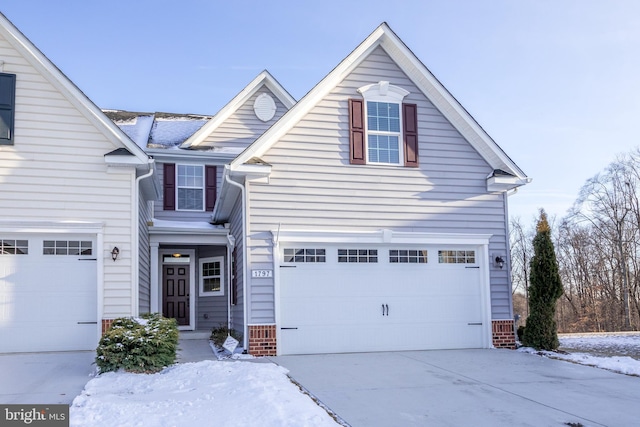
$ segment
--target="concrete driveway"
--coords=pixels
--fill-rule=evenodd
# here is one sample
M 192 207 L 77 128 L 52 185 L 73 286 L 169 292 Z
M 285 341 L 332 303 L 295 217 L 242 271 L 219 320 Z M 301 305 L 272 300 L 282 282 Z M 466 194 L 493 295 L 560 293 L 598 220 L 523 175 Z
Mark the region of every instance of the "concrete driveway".
M 624 426 L 637 425 L 640 405 L 640 378 L 613 373 L 605 370 L 508 350 L 448 350 L 439 351 L 317 355 L 272 357 L 272 361 L 288 369 L 291 377 L 351 426 L 496 426 Z
M 77 395 L 81 392 L 95 370 L 93 363 L 95 358 L 95 351 L 75 351 L 67 352 L 19 353 L 0 354 L 0 403 L 5 404 L 70 404 Z

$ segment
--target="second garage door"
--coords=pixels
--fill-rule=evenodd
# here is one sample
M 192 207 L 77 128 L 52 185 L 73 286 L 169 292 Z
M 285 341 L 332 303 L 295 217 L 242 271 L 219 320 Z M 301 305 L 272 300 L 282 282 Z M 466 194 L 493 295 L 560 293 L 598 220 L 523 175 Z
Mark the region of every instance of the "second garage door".
M 22 235 L 0 236 L 0 352 L 66 351 L 71 350 L 94 350 L 97 344 L 97 268 L 95 235 Z
M 280 270 L 280 317 L 279 354 L 294 354 L 472 348 L 485 347 L 485 330 L 488 321 L 483 313 L 482 269 L 478 261 L 478 247 L 421 247 L 325 245 L 309 244 L 283 248 Z

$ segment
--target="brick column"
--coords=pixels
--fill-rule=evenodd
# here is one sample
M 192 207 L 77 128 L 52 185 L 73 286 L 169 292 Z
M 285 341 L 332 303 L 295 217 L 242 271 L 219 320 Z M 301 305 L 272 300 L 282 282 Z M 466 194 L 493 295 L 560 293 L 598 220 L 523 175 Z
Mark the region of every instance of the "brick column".
M 516 349 L 516 339 L 514 331 L 514 320 L 492 320 L 492 331 L 493 345 L 495 348 L 499 348 Z
M 256 356 L 276 356 L 276 325 L 249 325 L 249 354 Z
M 104 334 L 111 326 L 115 319 L 102 319 L 102 334 Z

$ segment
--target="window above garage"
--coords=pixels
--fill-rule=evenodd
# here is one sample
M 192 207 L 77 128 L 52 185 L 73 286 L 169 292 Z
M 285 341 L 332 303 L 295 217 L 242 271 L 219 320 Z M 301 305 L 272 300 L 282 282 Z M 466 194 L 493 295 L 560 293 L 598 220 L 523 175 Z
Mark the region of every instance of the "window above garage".
M 402 88 L 392 85 L 386 80 L 378 83 L 364 86 L 357 89 L 364 99 L 349 99 L 350 141 L 350 164 L 371 164 L 413 167 L 418 167 L 417 116 L 417 105 L 403 103 L 404 97 L 410 93 Z

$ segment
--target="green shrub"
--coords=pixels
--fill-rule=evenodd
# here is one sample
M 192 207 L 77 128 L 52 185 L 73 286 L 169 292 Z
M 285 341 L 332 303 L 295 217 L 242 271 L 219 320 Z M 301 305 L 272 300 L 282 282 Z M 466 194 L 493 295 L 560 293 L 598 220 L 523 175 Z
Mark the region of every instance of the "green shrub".
M 555 315 L 556 303 L 563 293 L 563 288 L 554 247 L 551 236 L 551 229 L 548 223 L 546 213 L 540 209 L 540 216 L 536 228 L 537 232 L 533 241 L 534 255 L 530 262 L 529 311 L 522 342 L 524 346 L 532 347 L 538 350 L 556 350 L 559 345 Z
M 176 359 L 178 339 L 178 329 L 176 320 L 165 318 L 155 313 L 143 315 L 141 319 L 127 318 L 121 318 L 115 319 L 111 326 L 101 338 L 97 350 L 96 363 L 101 373 L 123 369 L 128 372 L 143 373 L 151 373 L 156 372 L 174 363 Z
M 213 329 L 211 334 L 210 339 L 217 347 L 222 347 L 229 334 L 234 338 L 240 342 L 242 342 L 242 334 L 239 333 L 232 329 L 231 330 L 225 325 L 221 325 L 218 327 Z

